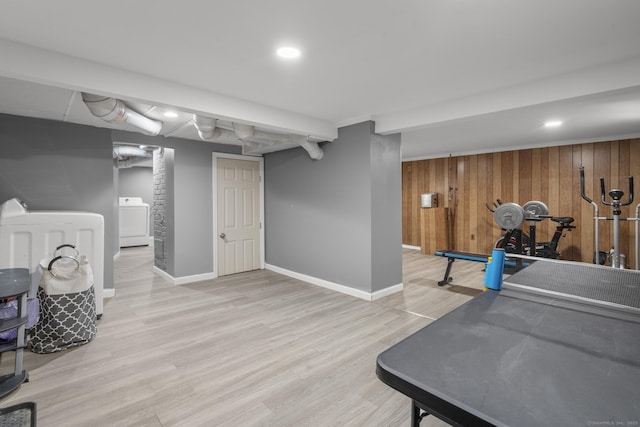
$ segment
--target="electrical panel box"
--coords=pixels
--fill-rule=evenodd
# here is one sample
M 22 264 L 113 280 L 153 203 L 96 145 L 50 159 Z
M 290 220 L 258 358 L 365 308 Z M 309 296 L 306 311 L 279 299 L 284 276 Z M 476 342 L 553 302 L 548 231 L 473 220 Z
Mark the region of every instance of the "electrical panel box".
M 421 195 L 421 207 L 424 208 L 431 208 L 438 207 L 438 193 L 433 192 L 435 193 L 425 193 Z

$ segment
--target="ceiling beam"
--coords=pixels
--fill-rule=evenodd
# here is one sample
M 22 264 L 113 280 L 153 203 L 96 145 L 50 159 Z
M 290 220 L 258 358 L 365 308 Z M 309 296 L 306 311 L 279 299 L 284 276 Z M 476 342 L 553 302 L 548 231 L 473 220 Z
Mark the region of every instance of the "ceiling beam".
M 640 86 L 640 56 L 630 59 L 601 66 L 559 75 L 503 89 L 483 93 L 408 111 L 375 116 L 376 133 L 387 134 L 424 128 L 439 123 L 547 103 Z
M 337 126 L 331 122 L 222 95 L 208 91 L 91 61 L 5 40 L 0 40 L 0 76 L 8 77 L 72 90 L 94 93 L 122 99 L 170 107 L 193 113 L 215 116 L 220 119 L 248 124 L 275 131 L 304 135 L 319 140 L 333 140 L 337 138 Z

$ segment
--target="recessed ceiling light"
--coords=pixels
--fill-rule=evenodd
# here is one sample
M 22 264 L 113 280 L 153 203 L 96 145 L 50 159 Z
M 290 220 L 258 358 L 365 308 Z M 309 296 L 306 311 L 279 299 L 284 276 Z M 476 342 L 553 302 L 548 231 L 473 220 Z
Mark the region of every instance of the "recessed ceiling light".
M 558 120 L 552 120 L 544 123 L 544 126 L 548 128 L 552 128 L 561 126 L 563 123 L 562 121 Z
M 178 114 L 176 112 L 172 111 L 167 111 L 163 114 L 165 117 L 174 118 L 178 117 Z
M 276 50 L 276 52 L 279 57 L 286 59 L 293 59 L 297 58 L 301 56 L 301 51 L 298 49 L 294 47 L 282 47 Z

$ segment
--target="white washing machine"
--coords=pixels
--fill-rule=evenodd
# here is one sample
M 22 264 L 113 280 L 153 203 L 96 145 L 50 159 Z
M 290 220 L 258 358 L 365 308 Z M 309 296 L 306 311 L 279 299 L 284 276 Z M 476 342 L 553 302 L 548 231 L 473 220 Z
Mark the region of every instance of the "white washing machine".
M 151 244 L 151 239 L 149 231 L 150 213 L 149 205 L 143 202 L 141 197 L 119 197 L 119 237 L 120 247 L 143 246 L 147 246 Z
M 104 265 L 104 216 L 95 213 L 72 211 L 29 211 L 26 205 L 16 198 L 7 201 L 0 205 L 0 268 L 28 268 L 32 274 L 36 289 L 39 279 L 36 275 L 38 265 L 44 259 L 50 259 L 58 246 L 65 244 L 70 244 L 75 246 L 80 254 L 85 256 L 93 269 L 96 301 L 96 313 L 101 316 L 103 309 Z

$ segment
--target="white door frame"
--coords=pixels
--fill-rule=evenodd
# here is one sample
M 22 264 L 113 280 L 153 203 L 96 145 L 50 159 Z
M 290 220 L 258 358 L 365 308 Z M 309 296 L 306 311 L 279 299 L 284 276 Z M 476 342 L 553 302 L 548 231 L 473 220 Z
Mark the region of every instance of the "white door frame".
M 265 232 L 264 209 L 264 158 L 255 156 L 242 155 L 223 153 L 213 153 L 212 158 L 212 172 L 213 198 L 212 202 L 213 206 L 213 238 L 212 242 L 213 246 L 213 254 L 214 277 L 218 277 L 218 264 L 217 241 L 218 237 L 217 222 L 218 213 L 217 198 L 217 159 L 221 158 L 250 161 L 258 162 L 259 166 L 259 170 L 260 182 L 259 181 L 260 203 L 259 209 L 260 215 L 260 269 L 265 269 Z

